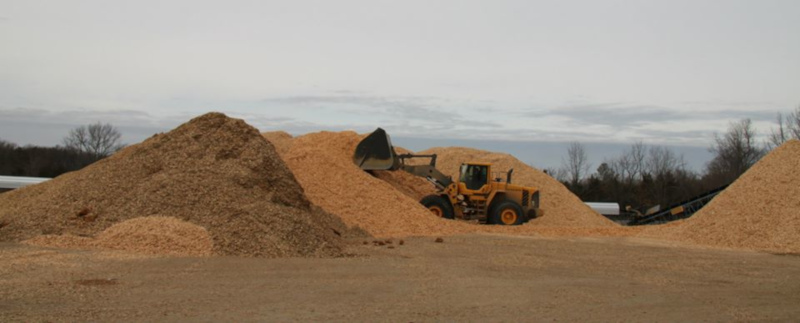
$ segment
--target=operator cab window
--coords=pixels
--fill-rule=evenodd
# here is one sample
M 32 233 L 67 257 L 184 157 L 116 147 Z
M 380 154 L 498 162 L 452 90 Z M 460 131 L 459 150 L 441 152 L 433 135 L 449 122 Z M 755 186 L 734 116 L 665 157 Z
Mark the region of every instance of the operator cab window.
M 487 182 L 488 174 L 488 167 L 480 165 L 471 165 L 463 164 L 461 167 L 461 176 L 460 181 L 464 183 L 467 189 L 472 190 L 477 190 L 484 186 Z

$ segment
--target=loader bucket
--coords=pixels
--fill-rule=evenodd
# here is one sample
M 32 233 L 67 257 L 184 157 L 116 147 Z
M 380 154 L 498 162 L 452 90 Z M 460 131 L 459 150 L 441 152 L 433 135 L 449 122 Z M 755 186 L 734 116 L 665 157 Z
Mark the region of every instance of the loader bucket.
M 395 152 L 388 134 L 383 129 L 379 128 L 363 139 L 357 146 L 353 158 L 354 163 L 365 170 L 393 170 L 399 168 L 399 161 L 397 160 Z

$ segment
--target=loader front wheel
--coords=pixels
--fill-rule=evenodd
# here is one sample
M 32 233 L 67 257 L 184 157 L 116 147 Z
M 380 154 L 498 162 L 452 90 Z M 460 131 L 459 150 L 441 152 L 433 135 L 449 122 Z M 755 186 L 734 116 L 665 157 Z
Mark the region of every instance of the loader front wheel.
M 526 219 L 521 207 L 513 201 L 506 200 L 495 206 L 491 212 L 490 219 L 490 224 L 505 225 L 519 225 L 524 223 Z
M 436 195 L 428 195 L 421 200 L 420 203 L 431 211 L 436 216 L 448 219 L 454 219 L 454 213 L 451 204 L 447 200 L 440 196 Z

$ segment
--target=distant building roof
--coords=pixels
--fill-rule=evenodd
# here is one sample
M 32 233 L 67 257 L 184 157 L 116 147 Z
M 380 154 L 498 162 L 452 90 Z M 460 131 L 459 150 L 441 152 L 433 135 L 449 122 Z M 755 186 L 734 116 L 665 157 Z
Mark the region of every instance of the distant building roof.
M 598 213 L 604 215 L 620 215 L 620 208 L 618 203 L 596 202 L 586 202 L 584 203 Z
M 51 179 L 52 178 L 32 177 L 6 176 L 0 176 L 0 189 L 14 189 L 22 187 L 29 185 L 37 184 Z

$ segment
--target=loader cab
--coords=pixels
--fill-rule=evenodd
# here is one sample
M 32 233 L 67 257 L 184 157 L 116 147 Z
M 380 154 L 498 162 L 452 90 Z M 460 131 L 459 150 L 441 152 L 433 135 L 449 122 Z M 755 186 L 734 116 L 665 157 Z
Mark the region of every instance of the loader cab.
M 489 176 L 490 172 L 490 168 L 488 164 L 482 164 L 473 163 L 469 164 L 463 164 L 461 165 L 459 181 L 465 184 L 467 190 L 480 190 L 483 186 L 488 184 Z

